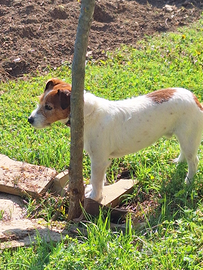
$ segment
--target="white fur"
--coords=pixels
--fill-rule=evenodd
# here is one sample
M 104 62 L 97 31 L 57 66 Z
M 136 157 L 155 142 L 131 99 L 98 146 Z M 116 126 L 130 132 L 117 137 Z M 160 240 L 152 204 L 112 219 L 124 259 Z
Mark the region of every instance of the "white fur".
M 180 162 L 186 159 L 188 164 L 189 170 L 185 180 L 188 184 L 196 172 L 198 163 L 197 153 L 201 140 L 203 125 L 203 113 L 194 101 L 194 96 L 190 91 L 180 88 L 174 88 L 176 91 L 171 99 L 165 102 L 159 104 L 155 102 L 150 98 L 145 95 L 134 98 L 121 101 L 111 101 L 97 97 L 89 93 L 84 93 L 84 148 L 89 154 L 91 161 L 91 178 L 92 190 L 89 196 L 93 199 L 99 201 L 102 197 L 103 182 L 105 181 L 105 173 L 107 168 L 110 164 L 110 158 L 120 157 L 135 152 L 152 144 L 163 136 L 171 137 L 174 133 L 179 140 L 181 148 L 181 152 L 178 158 L 173 161 Z
M 39 114 L 40 108 L 42 106 L 38 105 L 36 109 L 32 111 L 31 115 L 29 116 L 32 117 L 36 120 L 35 121 L 33 125 L 35 128 L 39 129 L 44 128 L 44 124 L 45 120 L 46 120 L 44 115 L 40 113 Z

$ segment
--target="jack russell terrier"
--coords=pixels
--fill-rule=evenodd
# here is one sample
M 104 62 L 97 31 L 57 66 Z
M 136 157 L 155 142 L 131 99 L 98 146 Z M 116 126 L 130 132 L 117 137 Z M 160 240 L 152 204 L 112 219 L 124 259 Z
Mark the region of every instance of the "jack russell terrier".
M 144 95 L 129 99 L 118 101 L 110 101 L 96 96 L 88 92 L 84 91 L 84 148 L 89 154 L 91 161 L 91 178 L 92 190 L 89 197 L 97 201 L 102 199 L 103 184 L 105 180 L 105 172 L 110 163 L 111 158 L 119 157 L 136 152 L 152 144 L 162 136 L 171 137 L 174 133 L 179 141 L 181 150 L 178 158 L 174 159 L 174 162 L 180 162 L 186 160 L 188 164 L 188 173 L 185 179 L 186 184 L 189 184 L 197 170 L 198 160 L 197 153 L 201 140 L 203 128 L 203 108 L 195 95 L 188 90 L 181 88 L 167 88 Z M 71 86 L 63 81 L 52 77 L 47 83 L 44 92 L 41 97 L 38 107 L 33 111 L 28 119 L 29 123 L 35 128 L 40 129 L 50 125 L 54 122 L 60 121 L 70 127 L 70 104 Z

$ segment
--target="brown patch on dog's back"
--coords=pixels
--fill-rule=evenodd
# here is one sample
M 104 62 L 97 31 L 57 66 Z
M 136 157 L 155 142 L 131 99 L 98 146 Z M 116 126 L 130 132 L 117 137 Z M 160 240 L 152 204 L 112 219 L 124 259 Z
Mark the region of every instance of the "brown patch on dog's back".
M 202 112 L 203 110 L 203 108 L 196 96 L 193 94 L 193 98 L 196 104 L 199 108 Z
M 176 89 L 160 89 L 162 90 L 158 90 L 148 94 L 146 96 L 150 98 L 156 103 L 161 104 L 161 103 L 169 101 L 173 96 L 176 91 Z

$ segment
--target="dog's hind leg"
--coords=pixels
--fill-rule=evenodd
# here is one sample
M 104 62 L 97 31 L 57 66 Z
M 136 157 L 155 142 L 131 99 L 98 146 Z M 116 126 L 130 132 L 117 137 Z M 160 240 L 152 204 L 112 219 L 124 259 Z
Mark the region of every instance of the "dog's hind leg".
M 182 152 L 181 153 L 181 160 L 184 156 L 186 160 L 188 165 L 188 171 L 185 181 L 186 184 L 190 184 L 197 170 L 198 162 L 199 161 L 198 158 L 197 154 L 199 146 L 201 142 L 201 139 L 202 135 L 200 131 L 201 130 L 196 129 L 195 131 L 191 129 L 192 130 L 190 134 L 182 134 L 179 136 L 177 136 L 179 140 Z
M 108 166 L 110 165 L 111 161 L 107 160 L 103 161 L 96 159 L 96 160 L 92 158 L 91 161 L 91 178 L 90 182 L 92 186 L 92 190 L 91 191 L 87 196 L 94 200 L 98 201 L 99 203 L 102 199 L 102 193 L 105 180 L 105 173 Z
M 174 164 L 175 163 L 179 163 L 185 161 L 185 156 L 182 150 L 182 148 L 180 154 L 177 158 L 173 159 Z
M 189 157 L 187 158 L 188 168 L 188 173 L 185 179 L 185 183 L 187 184 L 191 184 L 193 178 L 197 170 L 197 168 L 199 160 L 197 156 L 198 155 L 193 155 L 195 156 Z
M 180 149 L 180 155 L 176 158 L 173 159 L 174 164 L 175 163 L 179 163 L 185 161 L 185 156 L 182 149 Z

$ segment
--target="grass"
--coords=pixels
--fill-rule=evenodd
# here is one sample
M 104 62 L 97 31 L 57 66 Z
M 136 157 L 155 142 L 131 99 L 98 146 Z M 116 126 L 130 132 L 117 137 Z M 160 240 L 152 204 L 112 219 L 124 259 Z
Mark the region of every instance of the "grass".
M 109 181 L 114 181 L 124 170 L 128 170 L 131 176 L 135 177 L 139 180 L 139 184 L 135 189 L 134 194 L 124 198 L 127 205 L 136 210 L 134 215 L 128 222 L 137 229 L 129 230 L 125 235 L 121 232 L 112 232 L 109 228 L 109 220 L 100 218 L 95 223 L 91 222 L 87 226 L 88 236 L 75 239 L 69 237 L 61 243 L 55 245 L 48 244 L 39 238 L 37 245 L 12 251 L 7 250 L 2 253 L 0 259 L 0 269 L 166 269 L 203 269 L 203 210 L 202 197 L 203 175 L 203 163 L 202 144 L 199 151 L 200 164 L 193 184 L 189 187 L 184 186 L 184 179 L 187 169 L 186 164 L 175 165 L 168 161 L 178 156 L 179 150 L 178 142 L 174 137 L 170 140 L 161 139 L 152 146 L 137 153 L 113 161 L 111 166 L 108 170 L 107 177 Z M 113 54 L 109 54 L 106 61 L 88 61 L 86 69 L 86 90 L 90 91 L 99 96 L 111 99 L 120 99 L 147 93 L 160 88 L 176 86 L 192 89 L 202 103 L 203 99 L 203 19 L 188 28 L 182 28 L 176 33 L 164 33 L 154 38 L 148 37 L 137 44 L 137 48 L 124 47 Z M 35 130 L 28 125 L 27 117 L 37 104 L 37 96 L 42 93 L 46 80 L 53 76 L 57 76 L 70 82 L 71 78 L 71 71 L 69 66 L 65 65 L 56 71 L 49 70 L 49 75 L 8 82 L 0 85 L 0 91 L 5 92 L 0 97 L 0 152 L 18 160 L 53 167 L 58 171 L 66 169 L 69 164 L 70 136 L 69 129 L 58 123 L 54 124 L 51 129 Z M 47 200 L 41 203 L 43 210 L 39 213 L 49 221 L 55 210 L 53 205 L 59 203 L 49 195 Z M 90 162 L 88 156 L 84 153 L 84 179 L 88 182 L 90 175 Z M 38 202 L 31 200 L 28 203 L 31 216 Z M 137 226 L 137 220 L 145 220 L 146 226 L 142 228 Z
M 101 215 L 96 223 L 90 223 L 87 225 L 87 237 L 82 236 L 75 239 L 68 236 L 60 243 L 56 245 L 47 243 L 38 237 L 38 245 L 27 248 L 21 248 L 14 252 L 10 250 L 5 250 L 0 258 L 1 269 L 30 269 L 35 270 L 48 269 L 107 269 L 165 269 L 203 269 L 203 252 L 202 248 L 203 232 L 203 209 L 201 204 L 197 211 L 188 210 L 184 210 L 184 218 L 169 222 L 167 220 L 155 228 L 149 228 L 146 230 L 134 233 L 131 229 L 124 234 L 121 232 L 112 232 L 109 227 L 109 218 L 103 219 Z

